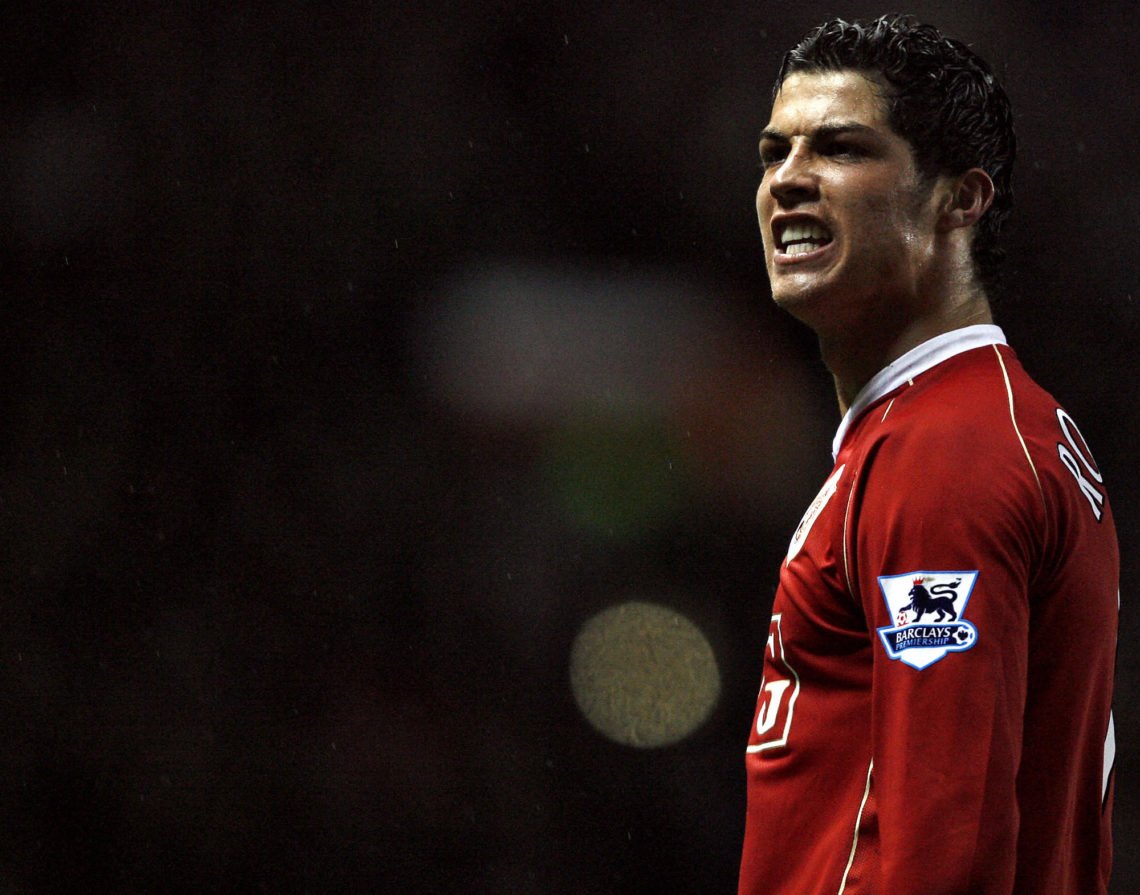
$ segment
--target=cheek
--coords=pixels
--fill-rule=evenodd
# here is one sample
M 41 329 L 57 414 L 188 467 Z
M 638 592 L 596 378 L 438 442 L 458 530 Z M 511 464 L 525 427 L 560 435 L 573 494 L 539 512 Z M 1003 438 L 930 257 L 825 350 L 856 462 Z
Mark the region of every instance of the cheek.
M 869 246 L 878 246 L 884 251 L 910 250 L 920 239 L 922 230 L 909 208 L 892 196 L 888 194 L 875 199 L 870 199 L 864 203 L 858 215 L 857 232 L 862 242 Z
M 763 242 L 766 248 L 769 247 L 769 236 L 768 229 L 765 224 L 770 215 L 771 193 L 762 182 L 757 192 L 755 202 L 758 223 Z
M 909 258 L 918 259 L 929 255 L 934 249 L 934 230 L 932 222 L 923 216 L 920 209 L 912 207 L 898 208 L 892 220 L 891 232 L 894 238 Z

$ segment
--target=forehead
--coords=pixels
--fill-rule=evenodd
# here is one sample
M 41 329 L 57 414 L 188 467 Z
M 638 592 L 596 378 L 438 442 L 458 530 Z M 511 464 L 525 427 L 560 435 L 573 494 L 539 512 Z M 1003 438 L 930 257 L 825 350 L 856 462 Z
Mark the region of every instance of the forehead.
M 791 136 L 811 133 L 822 126 L 833 125 L 839 122 L 856 123 L 878 130 L 890 132 L 884 86 L 873 78 L 856 71 L 795 72 L 787 76 L 781 86 L 773 104 L 769 128 Z

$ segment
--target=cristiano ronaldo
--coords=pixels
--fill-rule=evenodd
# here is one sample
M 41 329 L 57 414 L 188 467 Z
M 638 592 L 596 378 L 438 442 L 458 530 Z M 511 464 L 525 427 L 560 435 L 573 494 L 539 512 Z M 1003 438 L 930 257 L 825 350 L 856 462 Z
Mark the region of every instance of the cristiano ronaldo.
M 1012 207 L 1010 176 L 1016 150 L 1009 102 L 987 64 L 966 46 L 908 18 L 893 16 L 866 23 L 828 22 L 785 55 L 759 148 L 764 172 L 756 203 L 773 300 L 817 333 L 822 356 L 834 379 L 842 418 L 832 446 L 835 465 L 790 540 L 763 649 L 763 675 L 746 754 L 748 806 L 739 887 L 743 895 L 1104 895 L 1110 868 L 1114 744 L 1111 706 L 1117 629 L 1119 554 L 1104 478 L 1073 417 L 1027 375 L 991 314 L 990 299 L 1000 254 L 996 239 Z

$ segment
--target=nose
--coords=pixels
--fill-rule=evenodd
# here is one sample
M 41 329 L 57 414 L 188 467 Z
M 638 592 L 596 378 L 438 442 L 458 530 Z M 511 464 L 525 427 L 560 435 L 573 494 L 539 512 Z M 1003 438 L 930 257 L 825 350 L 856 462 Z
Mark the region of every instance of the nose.
M 810 156 L 805 147 L 797 146 L 788 153 L 772 171 L 769 180 L 769 189 L 772 196 L 782 208 L 790 208 L 802 203 L 812 201 L 818 197 L 819 191 L 818 179 Z

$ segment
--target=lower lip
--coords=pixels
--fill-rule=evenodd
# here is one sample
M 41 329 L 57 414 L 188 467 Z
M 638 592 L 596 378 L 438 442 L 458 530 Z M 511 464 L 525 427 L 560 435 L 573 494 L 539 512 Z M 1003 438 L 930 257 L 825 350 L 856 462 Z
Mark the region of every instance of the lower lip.
M 776 265 L 780 267 L 791 266 L 813 262 L 825 256 L 835 245 L 834 240 L 813 251 L 790 255 L 778 251 L 774 253 L 774 260 Z

